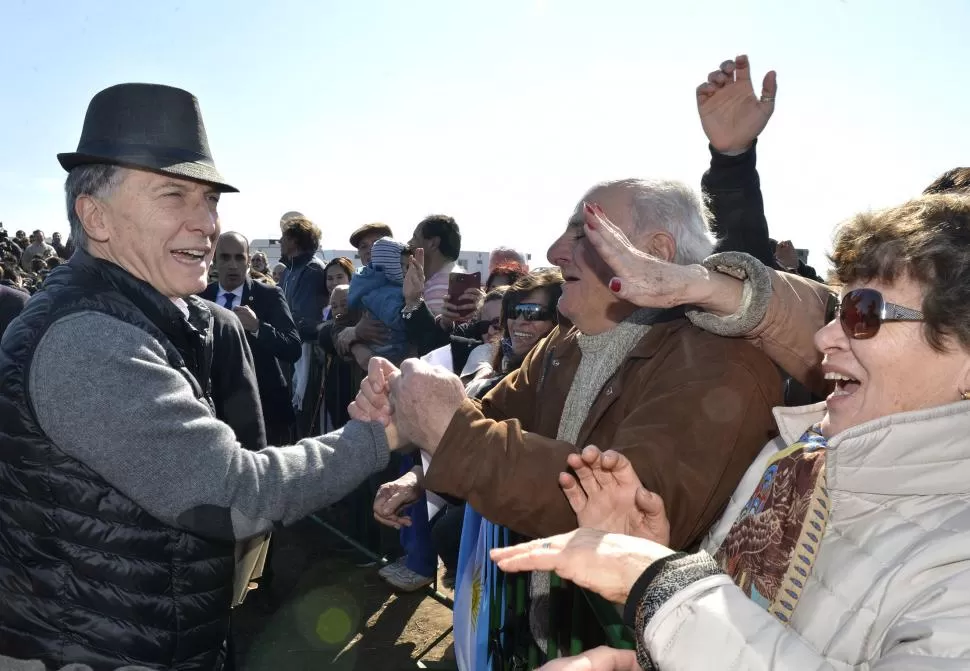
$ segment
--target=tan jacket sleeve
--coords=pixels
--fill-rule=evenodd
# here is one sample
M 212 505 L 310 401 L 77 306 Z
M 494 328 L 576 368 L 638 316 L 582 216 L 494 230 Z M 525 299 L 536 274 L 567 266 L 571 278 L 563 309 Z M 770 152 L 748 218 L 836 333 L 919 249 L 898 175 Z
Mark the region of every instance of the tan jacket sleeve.
M 744 360 L 745 345 L 727 340 L 723 347 L 712 346 L 707 336 L 694 350 L 658 367 L 644 367 L 639 375 L 630 376 L 603 420 L 602 437 L 594 430 L 591 437 L 600 449 L 615 449 L 627 455 L 646 486 L 664 498 L 671 521 L 673 547 L 686 547 L 697 541 L 720 512 L 748 464 L 769 436 L 773 424 L 770 408 L 780 397 L 780 382 L 776 371 L 765 359 L 757 373 L 748 365 L 757 353 Z M 528 432 L 517 419 L 491 420 L 476 403 L 467 400 L 455 415 L 434 456 L 425 480 L 428 489 L 462 498 L 485 517 L 525 535 L 539 537 L 576 529 L 577 520 L 558 484 L 558 474 L 566 469 L 566 455 L 576 451 L 576 446 Z
M 824 395 L 825 383 L 818 365 L 822 359 L 814 344 L 814 334 L 829 320 L 835 294 L 830 287 L 796 275 L 776 271 L 765 266 L 749 255 L 738 252 L 725 252 L 708 258 L 704 264 L 708 269 L 735 277 L 745 283 L 741 306 L 736 314 L 723 317 L 697 311 L 688 311 L 688 317 L 696 325 L 712 333 L 727 337 L 743 337 L 762 350 L 781 368 L 816 394 Z

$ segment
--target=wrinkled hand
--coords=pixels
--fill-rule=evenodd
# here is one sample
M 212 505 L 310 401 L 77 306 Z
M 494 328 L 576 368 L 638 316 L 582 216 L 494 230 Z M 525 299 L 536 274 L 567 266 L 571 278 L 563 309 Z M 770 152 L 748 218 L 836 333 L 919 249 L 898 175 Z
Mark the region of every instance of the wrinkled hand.
M 799 265 L 799 260 L 796 249 L 791 241 L 779 241 L 776 248 L 775 257 L 778 262 L 783 268 L 795 270 Z
M 424 248 L 415 249 L 407 272 L 404 279 L 403 290 L 406 305 L 414 305 L 423 296 L 426 280 L 424 266 Z
M 776 72 L 770 71 L 764 77 L 760 99 L 755 95 L 747 56 L 740 55 L 734 60 L 723 61 L 719 69 L 709 73 L 708 81 L 700 85 L 696 91 L 698 110 L 703 129 L 711 144 L 717 151 L 725 153 L 738 153 L 747 149 L 764 129 L 773 113 L 777 91 Z
M 454 414 L 466 397 L 462 383 L 457 376 L 441 367 L 431 365 L 418 359 L 406 359 L 401 367 L 400 374 L 389 376 L 390 399 L 396 424 L 403 437 L 433 455 L 453 418 Z
M 579 454 L 572 454 L 567 457 L 567 463 L 576 473 L 575 477 L 567 473 L 560 474 L 559 483 L 576 515 L 579 527 L 586 527 L 610 533 L 618 533 L 647 539 L 663 545 L 670 545 L 670 527 L 661 496 L 643 488 L 632 464 L 626 456 L 611 450 L 602 452 L 594 446 L 588 446 Z
M 382 485 L 378 490 L 374 500 L 373 509 L 375 519 L 383 525 L 398 529 L 404 526 L 411 526 L 411 518 L 401 514 L 403 508 L 420 500 L 424 489 L 418 476 L 414 471 L 410 471 L 396 480 Z
M 455 323 L 466 321 L 470 319 L 481 307 L 484 302 L 485 292 L 479 288 L 469 288 L 460 296 L 457 305 L 446 300 L 443 307 L 439 324 L 447 330 L 451 330 Z
M 356 339 L 366 343 L 379 345 L 386 344 L 390 337 L 390 331 L 383 323 L 368 312 L 364 314 L 358 323 L 355 327 Z
M 260 323 L 256 315 L 250 307 L 246 306 L 238 306 L 233 309 L 234 314 L 238 317 L 244 329 L 248 332 L 256 331 L 259 327 Z
M 584 208 L 587 238 L 614 274 L 610 287 L 618 297 L 642 307 L 661 308 L 670 308 L 690 302 L 691 288 L 703 271 L 703 267 L 683 266 L 667 262 L 637 249 L 620 229 L 608 219 L 598 204 L 588 203 Z
M 538 671 L 642 671 L 637 661 L 635 650 L 622 650 L 602 646 L 586 651 L 576 656 L 553 660 L 540 667 Z
M 609 534 L 591 529 L 581 528 L 568 533 L 504 548 L 491 550 L 490 555 L 501 570 L 507 573 L 529 571 L 554 571 L 563 578 L 583 588 L 592 590 L 613 603 L 626 604 L 630 590 L 643 572 L 654 562 L 675 552 L 649 540 L 617 534 Z
M 394 411 L 389 398 L 389 379 L 400 374 L 396 367 L 385 359 L 376 356 L 371 358 L 368 364 L 368 375 L 361 383 L 359 392 L 355 399 L 348 407 L 349 416 L 353 419 L 365 422 L 379 422 L 385 427 L 388 443 L 391 450 L 397 450 L 405 444 L 405 439 L 401 436 L 394 418 Z
M 356 331 L 356 327 L 349 327 L 340 331 L 334 343 L 334 346 L 338 354 L 342 357 L 346 357 L 350 356 L 350 349 L 353 343 L 357 340 Z

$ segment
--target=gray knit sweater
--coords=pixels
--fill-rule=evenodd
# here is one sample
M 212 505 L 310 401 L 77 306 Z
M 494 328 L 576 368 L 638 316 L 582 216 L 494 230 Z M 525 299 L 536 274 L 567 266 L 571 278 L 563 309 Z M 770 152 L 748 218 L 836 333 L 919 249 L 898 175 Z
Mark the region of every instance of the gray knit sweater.
M 595 335 L 579 334 L 577 340 L 582 355 L 565 402 L 557 434 L 557 440 L 575 444 L 592 406 L 606 383 L 618 370 L 629 354 L 648 332 L 651 324 L 655 322 L 661 311 L 644 308 L 635 312 L 626 320 L 607 332 Z M 530 625 L 537 644 L 543 651 L 547 650 L 549 616 L 548 603 L 550 574 L 545 572 L 534 572 L 531 577 L 530 588 L 532 603 L 530 617 Z

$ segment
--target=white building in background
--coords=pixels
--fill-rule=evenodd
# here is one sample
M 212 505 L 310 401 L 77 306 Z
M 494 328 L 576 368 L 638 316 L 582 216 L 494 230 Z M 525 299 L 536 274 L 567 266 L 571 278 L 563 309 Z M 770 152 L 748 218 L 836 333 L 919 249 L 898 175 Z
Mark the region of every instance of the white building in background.
M 250 241 L 250 253 L 251 255 L 257 252 L 261 252 L 267 257 L 268 265 L 271 270 L 274 265 L 279 262 L 281 255 L 279 241 L 278 239 L 255 239 Z
M 488 261 L 490 252 L 470 251 L 460 253 L 458 262 L 468 272 L 481 272 L 483 284 L 487 278 L 488 270 Z M 266 255 L 270 268 L 278 262 L 281 257 L 279 239 L 255 239 L 250 243 L 251 253 L 261 251 Z M 360 260 L 356 250 L 352 249 L 330 249 L 318 251 L 317 255 L 322 261 L 327 262 L 336 258 L 343 257 L 351 259 L 356 267 L 360 266 Z M 531 254 L 527 254 L 527 262 L 531 262 Z

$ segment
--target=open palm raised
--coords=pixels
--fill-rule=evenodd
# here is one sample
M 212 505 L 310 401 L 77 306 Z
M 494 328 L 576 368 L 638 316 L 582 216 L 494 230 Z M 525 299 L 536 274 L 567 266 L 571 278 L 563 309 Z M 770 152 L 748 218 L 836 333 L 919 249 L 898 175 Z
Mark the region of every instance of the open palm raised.
M 702 126 L 712 146 L 718 151 L 724 153 L 742 152 L 747 149 L 764 129 L 774 111 L 777 88 L 776 74 L 772 70 L 765 75 L 760 98 L 756 96 L 751 78 L 750 67 L 747 56 L 741 55 L 735 59 L 723 62 L 719 69 L 710 73 L 707 81 L 699 86 L 696 91 L 698 109 Z

